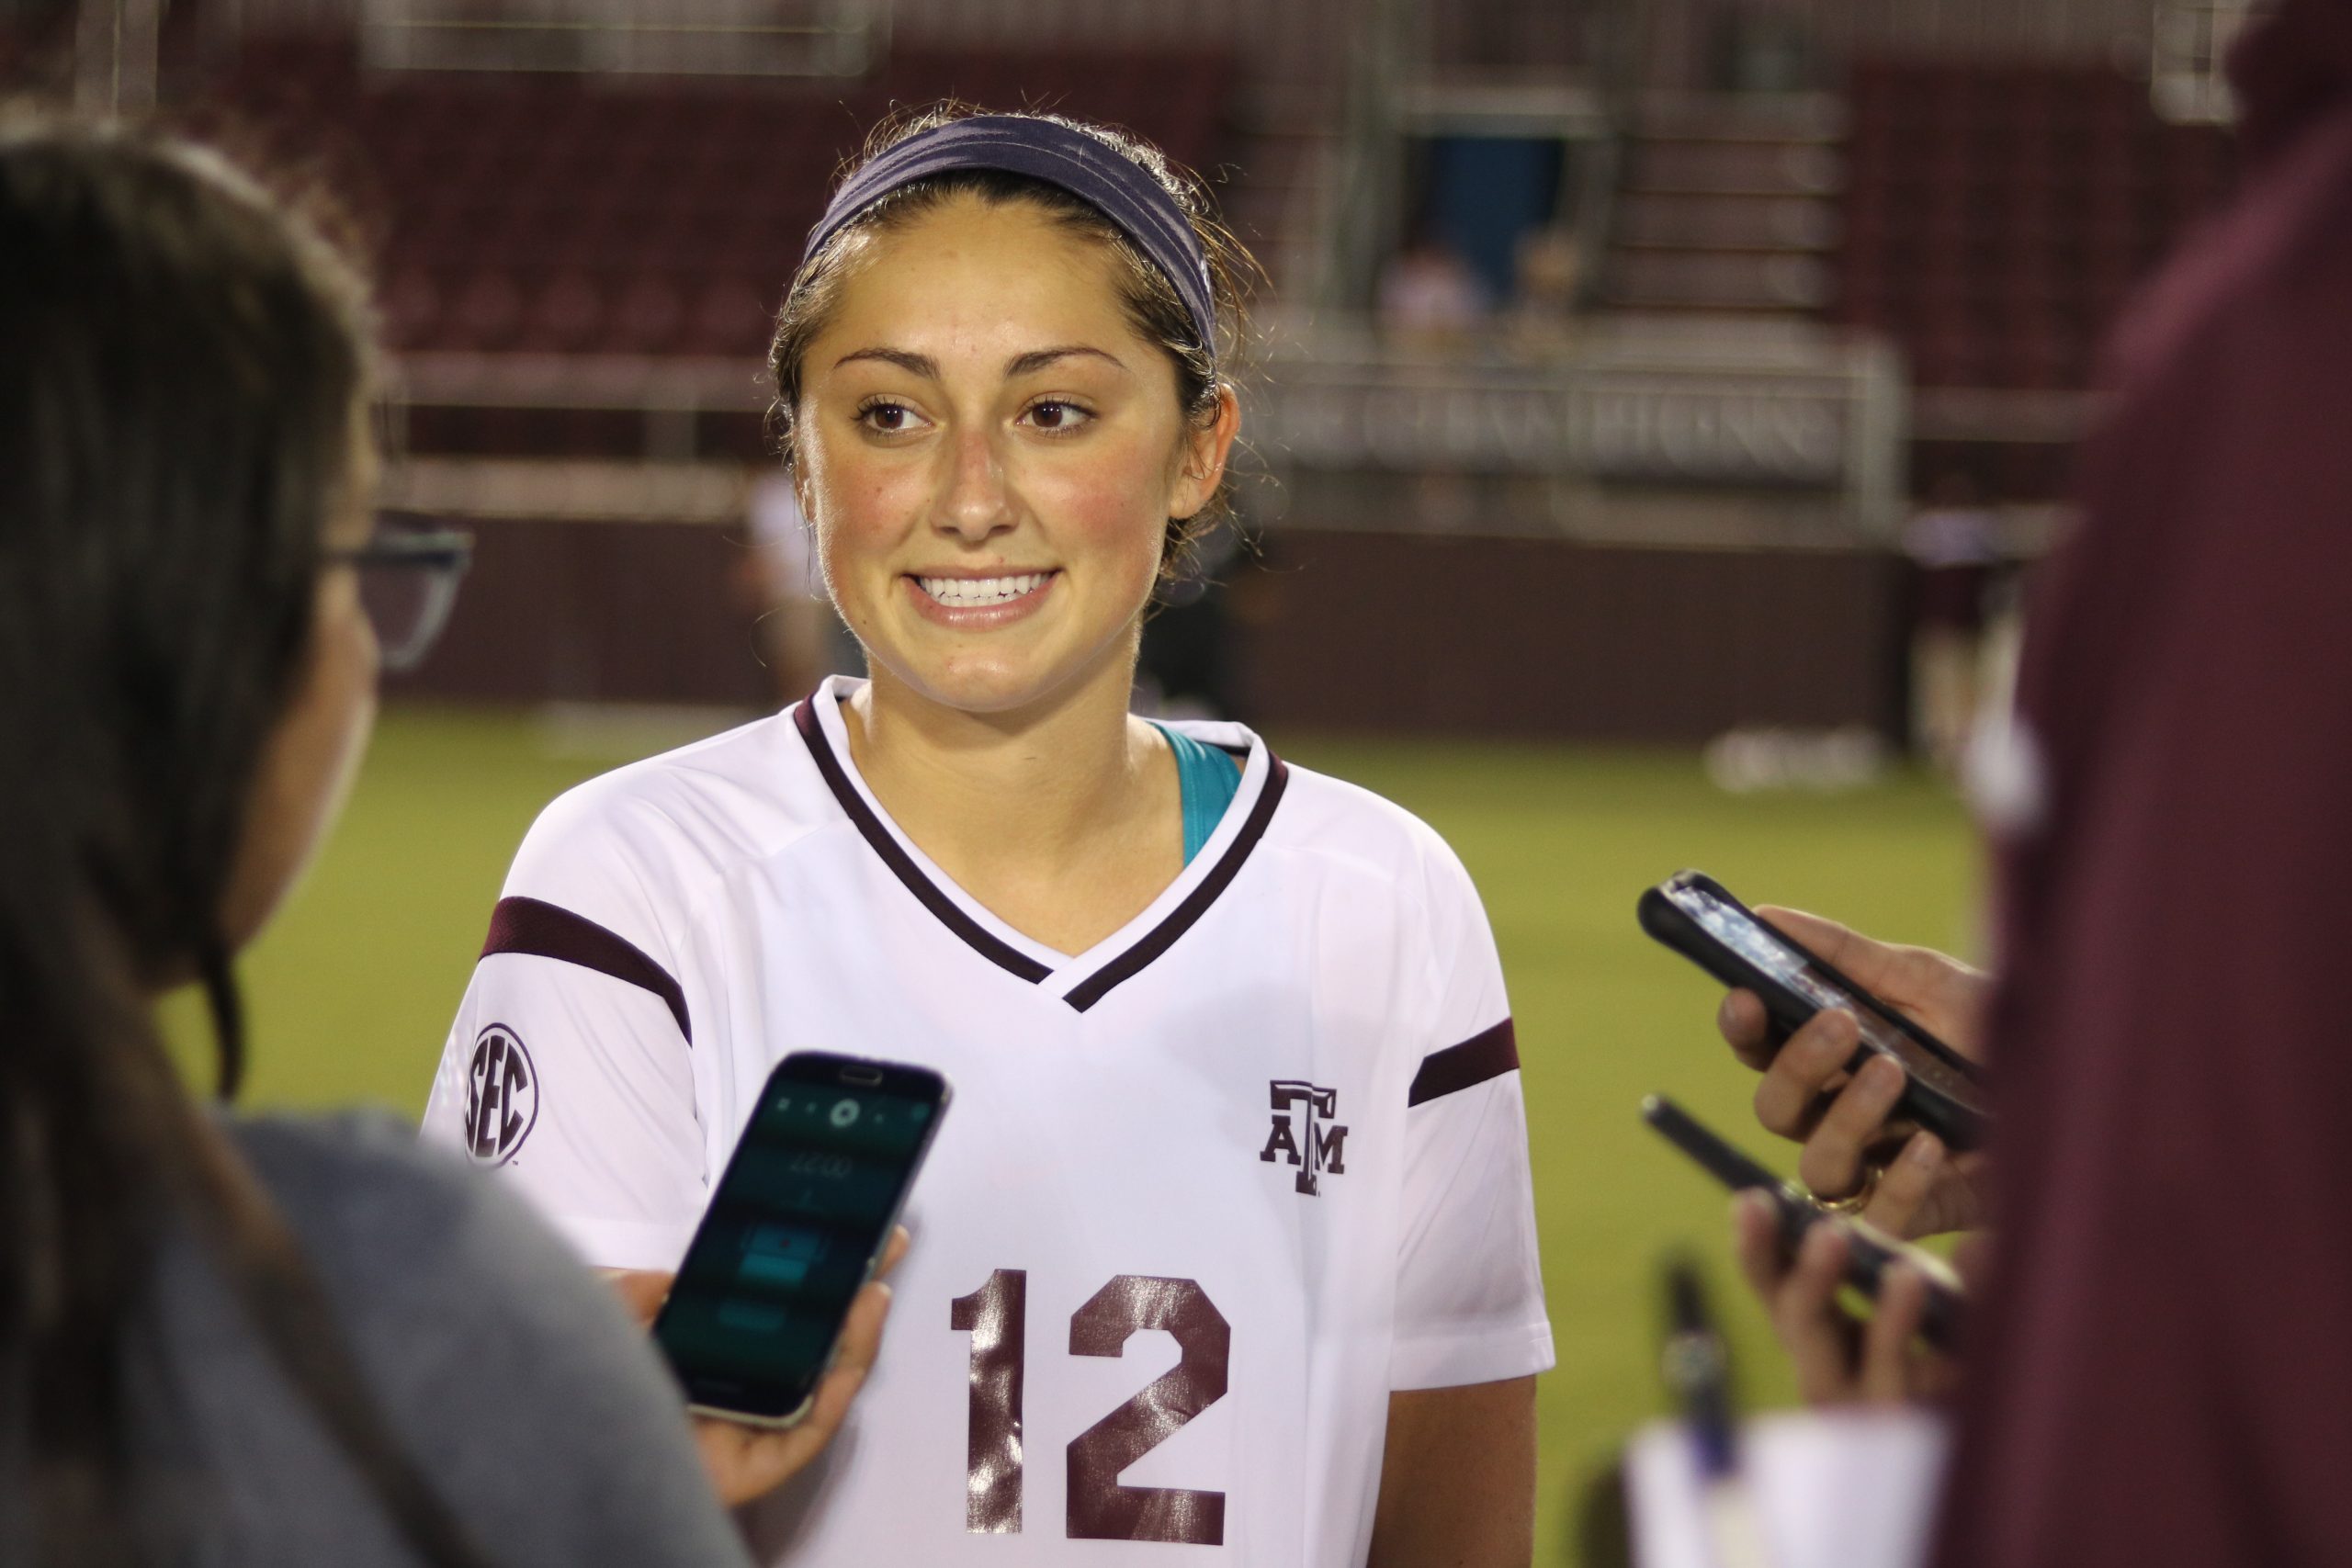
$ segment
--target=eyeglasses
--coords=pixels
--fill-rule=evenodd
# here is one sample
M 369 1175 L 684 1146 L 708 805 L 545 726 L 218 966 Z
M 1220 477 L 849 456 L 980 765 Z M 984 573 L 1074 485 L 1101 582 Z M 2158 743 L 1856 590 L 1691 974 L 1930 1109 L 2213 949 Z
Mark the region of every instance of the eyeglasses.
M 460 582 L 470 562 L 473 536 L 462 531 L 422 527 L 379 517 L 374 536 L 362 547 L 327 551 L 328 563 L 354 566 L 358 570 L 361 603 L 376 633 L 384 669 L 395 671 L 411 671 L 423 661 L 447 624 Z

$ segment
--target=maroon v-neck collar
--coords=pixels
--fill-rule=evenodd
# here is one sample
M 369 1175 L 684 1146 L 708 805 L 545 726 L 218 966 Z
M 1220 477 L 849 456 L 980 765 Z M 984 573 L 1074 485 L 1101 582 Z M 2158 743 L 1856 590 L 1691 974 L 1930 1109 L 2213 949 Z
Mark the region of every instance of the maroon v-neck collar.
M 818 694 L 795 708 L 794 722 L 831 794 L 870 848 L 914 897 L 953 934 L 991 963 L 1029 984 L 1042 984 L 1058 972 L 987 930 L 941 887 L 907 852 L 849 775 L 844 759 L 838 755 L 817 712 Z M 1190 893 L 1147 932 L 1064 993 L 1064 1001 L 1082 1013 L 1166 953 L 1201 919 L 1231 885 L 1264 835 L 1284 792 L 1288 768 L 1269 750 L 1267 776 L 1239 829 Z

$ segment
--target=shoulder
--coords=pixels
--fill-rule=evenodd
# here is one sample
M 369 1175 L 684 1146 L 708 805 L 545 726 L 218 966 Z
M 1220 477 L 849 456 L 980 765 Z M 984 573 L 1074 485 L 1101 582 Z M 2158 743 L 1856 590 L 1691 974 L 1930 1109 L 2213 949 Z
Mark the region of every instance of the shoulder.
M 539 900 L 589 919 L 657 955 L 673 947 L 694 906 L 708 887 L 777 852 L 829 819 L 831 799 L 787 710 L 691 745 L 624 766 L 569 789 L 543 809 L 517 852 L 502 896 Z
M 1470 878 L 1454 851 L 1438 831 L 1411 811 L 1358 784 L 1295 764 L 1284 763 L 1283 795 L 1269 827 L 1269 840 L 1283 851 L 1352 865 L 1411 891 L 1476 900 Z
M 414 1130 L 380 1112 L 347 1112 L 319 1118 L 279 1116 L 241 1118 L 227 1123 L 230 1134 L 290 1225 L 338 1304 L 352 1303 L 363 1319 L 408 1305 L 469 1315 L 480 1303 L 545 1316 L 552 1328 L 573 1317 L 600 1325 L 609 1305 L 586 1286 L 594 1283 L 561 1244 L 494 1184 L 441 1151 L 420 1144 Z
M 2274 385 L 2295 358 L 2330 364 L 2341 349 L 2341 333 L 2325 329 L 2352 320 L 2341 304 L 2352 269 L 2345 259 L 2352 241 L 2352 111 L 2338 111 L 2251 170 L 2235 199 L 2201 225 L 2130 307 L 2114 334 L 2107 370 L 2126 399 L 2152 385 L 2193 388 L 2210 396 L 2213 375 L 2241 369 L 2249 384 Z
M 387 1416 L 426 1465 L 433 1482 L 466 1517 L 503 1521 L 517 1562 L 593 1561 L 600 1541 L 626 1560 L 651 1563 L 737 1562 L 729 1527 L 701 1477 L 674 1386 L 611 1292 L 510 1193 L 381 1114 L 246 1118 L 227 1128 L 293 1230 Z M 517 1511 L 514 1488 L 526 1488 L 530 1505 Z

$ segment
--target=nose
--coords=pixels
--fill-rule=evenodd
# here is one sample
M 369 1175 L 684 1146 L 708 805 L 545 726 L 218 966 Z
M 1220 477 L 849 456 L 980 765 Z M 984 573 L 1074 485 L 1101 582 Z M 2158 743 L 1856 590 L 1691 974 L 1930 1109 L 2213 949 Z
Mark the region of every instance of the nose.
M 938 531 L 976 544 L 1015 525 L 1017 510 L 1000 452 L 989 430 L 978 428 L 958 431 L 946 449 L 947 465 L 933 523 Z

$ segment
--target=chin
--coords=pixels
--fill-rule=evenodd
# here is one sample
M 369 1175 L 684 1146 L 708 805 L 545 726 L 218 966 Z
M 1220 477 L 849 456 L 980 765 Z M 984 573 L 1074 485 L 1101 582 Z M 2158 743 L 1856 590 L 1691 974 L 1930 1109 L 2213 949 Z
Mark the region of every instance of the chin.
M 1056 679 L 1032 671 L 990 670 L 922 672 L 906 683 L 921 696 L 942 706 L 975 715 L 990 715 L 1018 712 L 1046 701 L 1073 683 L 1069 679 Z
M 963 654 L 942 659 L 889 658 L 879 660 L 899 683 L 925 700 L 949 709 L 977 715 L 1013 714 L 1046 704 L 1086 684 L 1101 669 L 1100 661 L 1046 656 L 1007 657 L 1011 649 L 993 655 Z

